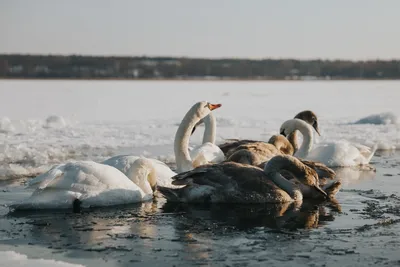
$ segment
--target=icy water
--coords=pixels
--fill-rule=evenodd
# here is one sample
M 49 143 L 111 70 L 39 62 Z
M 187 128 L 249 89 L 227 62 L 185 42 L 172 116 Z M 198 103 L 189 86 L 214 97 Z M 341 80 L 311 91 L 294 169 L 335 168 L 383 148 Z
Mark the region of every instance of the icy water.
M 31 258 L 52 259 L 89 266 L 340 266 L 400 266 L 400 191 L 400 152 L 392 149 L 399 148 L 400 133 L 397 118 L 400 112 L 398 82 L 202 82 L 84 82 L 0 81 L 0 90 L 0 127 L 0 177 L 0 251 L 15 251 Z M 30 195 L 24 188 L 25 181 L 56 163 L 72 159 L 102 160 L 110 156 L 123 153 L 142 154 L 171 161 L 173 136 L 180 119 L 193 102 L 205 99 L 222 103 L 223 107 L 215 113 L 218 120 L 218 142 L 228 137 L 267 139 L 278 131 L 280 123 L 304 109 L 313 109 L 319 115 L 322 135 L 318 142 L 344 139 L 367 145 L 379 142 L 381 150 L 371 160 L 377 172 L 362 172 L 350 169 L 336 169 L 343 186 L 334 202 L 319 203 L 305 202 L 300 208 L 289 205 L 234 206 L 230 205 L 192 206 L 170 205 L 161 197 L 149 203 L 88 210 L 78 214 L 67 211 L 27 212 L 10 212 L 6 205 Z M 200 130 L 194 137 L 194 144 L 202 140 Z M 288 107 L 278 101 L 285 96 Z

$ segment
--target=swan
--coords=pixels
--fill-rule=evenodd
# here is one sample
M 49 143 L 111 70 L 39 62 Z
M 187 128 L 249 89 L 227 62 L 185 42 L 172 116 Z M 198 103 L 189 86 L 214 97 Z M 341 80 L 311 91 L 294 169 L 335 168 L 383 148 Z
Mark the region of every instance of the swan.
M 28 183 L 28 187 L 34 187 L 35 189 L 31 196 L 26 199 L 12 204 L 10 207 L 17 210 L 32 209 L 45 209 L 84 208 L 116 205 L 141 202 L 151 200 L 153 196 L 153 192 L 156 182 L 154 172 L 151 172 L 152 168 L 147 168 L 147 164 L 141 165 L 141 160 L 137 159 L 131 179 L 114 167 L 91 161 L 84 161 L 70 162 L 53 166 L 49 171 L 40 175 L 33 179 Z
M 264 170 L 254 166 L 231 162 L 226 162 L 218 164 L 210 164 L 201 166 L 191 171 L 181 173 L 173 177 L 173 185 L 185 185 L 183 188 L 173 189 L 159 186 L 158 190 L 171 202 L 191 202 L 202 203 L 206 202 L 219 203 L 277 203 L 297 201 L 301 201 L 303 197 L 299 187 L 285 179 L 280 173 L 283 170 L 290 172 L 300 181 L 314 190 L 315 194 L 322 194 L 324 197 L 326 194 L 318 185 L 316 172 L 303 164 L 293 156 L 283 155 L 279 155 L 271 159 L 266 165 Z
M 243 145 L 251 143 L 266 143 L 262 141 L 250 140 L 248 140 L 228 139 L 228 142 L 219 145 L 220 149 L 222 150 L 226 157 L 227 158 L 233 153 L 234 153 L 237 147 Z M 308 123 L 315 129 L 318 134 L 320 134 L 319 128 L 318 125 L 318 119 L 315 113 L 309 110 L 305 110 L 297 114 L 295 117 L 296 118 L 300 119 Z M 294 132 L 287 137 L 289 141 L 292 145 L 294 152 L 296 152 L 298 148 L 297 139 L 297 134 L 298 133 Z
M 211 104 L 205 101 L 201 101 L 193 105 L 181 122 L 175 135 L 174 150 L 178 172 L 187 171 L 204 164 L 207 164 L 211 158 L 207 157 L 207 153 L 203 153 L 200 146 L 198 153 L 189 153 L 189 140 L 195 126 L 202 119 L 211 115 L 211 111 L 223 106 L 220 104 Z M 171 185 L 171 177 L 175 176 L 177 173 L 173 171 L 164 163 L 156 159 L 148 159 L 152 163 L 157 179 L 157 185 L 171 187 L 175 187 Z M 140 157 L 131 155 L 117 155 L 102 162 L 102 163 L 116 168 L 129 177 L 128 169 L 129 171 L 133 163 Z M 204 120 L 207 126 L 204 135 L 204 139 L 210 141 L 215 140 L 215 125 L 212 127 L 212 118 L 216 119 L 212 116 L 210 119 Z
M 192 135 L 198 125 L 204 122 L 205 127 L 203 136 L 203 140 L 201 145 L 197 146 L 190 150 L 190 154 L 191 158 L 204 157 L 207 162 L 212 163 L 219 163 L 225 160 L 225 156 L 222 150 L 215 144 L 216 136 L 216 120 L 214 115 L 211 112 L 210 114 L 198 122 L 193 129 L 192 131 Z
M 130 155 L 119 155 L 112 157 L 100 163 L 111 166 L 116 168 L 126 175 L 127 177 L 131 179 L 132 168 L 139 165 L 135 164 L 138 159 L 147 160 L 147 165 L 150 166 L 150 162 L 155 173 L 156 179 L 156 183 L 157 185 L 173 187 L 170 182 L 172 182 L 171 177 L 175 176 L 176 172 L 172 171 L 170 167 L 163 162 L 156 159 L 142 157 Z
M 319 146 L 313 149 L 313 138 L 311 126 L 299 119 L 291 119 L 283 123 L 280 129 L 280 133 L 285 136 L 297 130 L 299 130 L 303 136 L 303 142 L 300 148 L 294 155 L 299 158 L 309 160 L 318 161 L 329 167 L 348 167 L 353 166 L 368 165 L 377 148 L 376 144 L 371 150 L 368 147 L 350 143 L 346 141 L 342 141 L 334 143 L 327 143 Z
M 29 198 L 18 203 L 13 204 L 11 207 L 15 209 L 44 209 L 76 207 L 89 207 L 106 206 L 139 202 L 150 200 L 152 199 L 158 176 L 157 169 L 151 160 L 144 158 L 134 159 L 129 157 L 126 161 L 113 159 L 117 167 L 123 169 L 124 173 L 112 166 L 91 161 L 80 161 L 61 164 L 55 166 L 45 173 L 31 180 L 28 186 L 36 189 Z M 177 160 L 178 169 L 182 171 L 194 169 L 196 162 L 191 160 L 188 150 L 189 141 L 191 130 L 198 121 L 208 115 L 213 110 L 220 107 L 220 104 L 211 104 L 205 101 L 202 101 L 195 104 L 184 117 L 181 124 L 178 129 L 175 138 L 175 153 Z M 129 165 L 123 164 L 129 161 Z

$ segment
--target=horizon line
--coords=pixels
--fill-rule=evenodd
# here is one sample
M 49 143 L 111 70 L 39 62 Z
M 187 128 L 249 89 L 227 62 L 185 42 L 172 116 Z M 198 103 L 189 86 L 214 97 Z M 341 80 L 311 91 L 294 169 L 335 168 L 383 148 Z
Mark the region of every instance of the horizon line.
M 204 60 L 244 60 L 253 61 L 274 60 L 278 60 L 283 61 L 283 60 L 306 61 L 339 61 L 360 62 L 381 61 L 385 62 L 394 61 L 400 61 L 400 58 L 382 59 L 377 58 L 365 59 L 349 59 L 337 58 L 333 59 L 321 58 L 301 58 L 279 57 L 264 57 L 257 58 L 247 57 L 249 58 L 241 57 L 199 57 L 183 56 L 179 56 L 143 55 L 114 55 L 110 54 L 106 55 L 94 54 L 78 54 L 72 53 L 68 54 L 60 53 L 50 53 L 46 54 L 34 53 L 0 53 L 0 56 L 59 56 L 68 57 L 72 56 L 91 57 L 114 58 L 138 58 L 142 57 L 147 58 L 168 58 L 181 59 Z

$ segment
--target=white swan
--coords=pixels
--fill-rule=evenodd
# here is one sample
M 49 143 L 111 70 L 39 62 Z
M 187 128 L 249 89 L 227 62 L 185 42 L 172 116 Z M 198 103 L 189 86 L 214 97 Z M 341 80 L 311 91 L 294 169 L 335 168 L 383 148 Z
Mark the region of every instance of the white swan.
M 10 207 L 17 210 L 26 209 L 50 209 L 71 208 L 78 202 L 80 207 L 92 207 L 107 206 L 140 202 L 151 200 L 153 196 L 153 190 L 150 188 L 148 180 L 151 173 L 146 169 L 137 168 L 136 184 L 120 171 L 113 167 L 91 161 L 79 161 L 56 165 L 45 173 L 31 180 L 27 187 L 32 186 L 36 189 L 29 198 L 13 204 Z M 152 182 L 154 185 L 154 176 L 152 176 Z
M 196 151 L 189 153 L 189 143 L 190 134 L 197 123 L 204 117 L 210 117 L 212 110 L 219 108 L 222 104 L 211 104 L 204 101 L 195 104 L 187 113 L 185 117 L 182 121 L 175 136 L 174 149 L 177 166 L 185 166 L 185 170 L 189 170 L 197 166 L 212 162 L 217 159 L 212 157 L 213 153 L 213 146 L 219 149 L 220 148 L 210 143 L 211 141 L 215 140 L 215 118 L 213 117 L 204 120 L 206 127 L 203 140 L 204 144 L 195 149 Z M 173 171 L 164 163 L 156 159 L 148 159 L 152 163 L 157 179 L 157 185 L 176 188 L 171 184 L 172 180 L 171 177 L 175 176 L 177 173 Z M 118 155 L 101 162 L 104 164 L 115 167 L 130 178 L 130 172 L 132 164 L 139 158 L 138 156 L 128 155 Z M 183 140 L 186 135 L 189 135 L 189 138 Z M 181 168 L 178 167 L 178 173 Z M 183 152 L 187 150 L 187 154 Z
M 330 167 L 346 167 L 364 165 L 368 164 L 373 156 L 377 148 L 377 144 L 371 149 L 365 146 L 350 143 L 346 141 L 342 141 L 333 143 L 328 143 L 320 145 L 313 149 L 313 139 L 312 128 L 308 124 L 301 120 L 297 119 L 291 119 L 283 123 L 280 129 L 280 133 L 286 136 L 296 130 L 299 130 L 303 136 L 303 142 L 299 150 L 295 154 L 296 157 L 320 162 Z
M 203 119 L 200 123 L 203 121 L 205 126 L 202 144 L 197 146 L 190 150 L 190 155 L 193 160 L 199 157 L 203 157 L 207 163 L 219 163 L 225 160 L 225 156 L 223 152 L 219 147 L 220 146 L 215 145 L 216 135 L 216 120 L 214 115 L 211 113 Z
M 102 162 L 102 163 L 116 168 L 126 175 L 127 177 L 131 179 L 132 168 L 136 167 L 136 161 L 141 158 L 149 161 L 147 162 L 151 162 L 152 167 L 155 172 L 156 180 L 157 185 L 168 187 L 175 187 L 171 185 L 172 180 L 171 177 L 175 176 L 176 172 L 172 171 L 166 164 L 156 159 L 146 158 L 137 156 L 129 155 L 119 155 L 110 158 Z
M 89 161 L 72 162 L 55 166 L 47 172 L 31 180 L 29 186 L 36 188 L 31 197 L 18 203 L 13 204 L 10 208 L 19 209 L 41 209 L 64 208 L 75 206 L 77 202 L 79 207 L 106 206 L 146 201 L 152 199 L 155 186 L 157 183 L 157 167 L 154 167 L 153 161 L 143 158 L 135 159 L 131 158 L 126 161 L 121 161 L 115 160 L 117 167 L 123 168 L 125 174 L 116 168 L 108 165 Z M 181 124 L 178 129 L 175 138 L 175 153 L 179 170 L 190 170 L 197 166 L 195 162 L 191 160 L 188 149 L 190 134 L 195 124 L 200 120 L 209 114 L 213 110 L 220 107 L 220 104 L 213 104 L 203 101 L 195 104 L 184 117 Z M 129 166 L 123 163 L 130 162 Z

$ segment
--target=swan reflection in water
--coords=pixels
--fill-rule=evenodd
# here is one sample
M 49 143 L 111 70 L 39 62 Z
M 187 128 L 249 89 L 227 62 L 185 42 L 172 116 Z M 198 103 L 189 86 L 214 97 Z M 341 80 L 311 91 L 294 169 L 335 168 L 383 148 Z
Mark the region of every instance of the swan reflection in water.
M 308 200 L 303 201 L 303 203 L 293 202 L 270 204 L 244 205 L 234 204 L 210 204 L 208 205 L 173 203 L 168 202 L 163 205 L 163 211 L 168 213 L 175 212 L 184 212 L 185 220 L 180 220 L 178 228 L 187 229 L 193 228 L 194 231 L 206 230 L 221 226 L 228 227 L 232 227 L 239 230 L 244 230 L 256 227 L 265 227 L 277 230 L 285 229 L 290 230 L 316 228 L 323 225 L 328 221 L 333 221 L 335 215 L 341 212 L 341 207 L 335 198 L 328 201 L 320 202 Z

